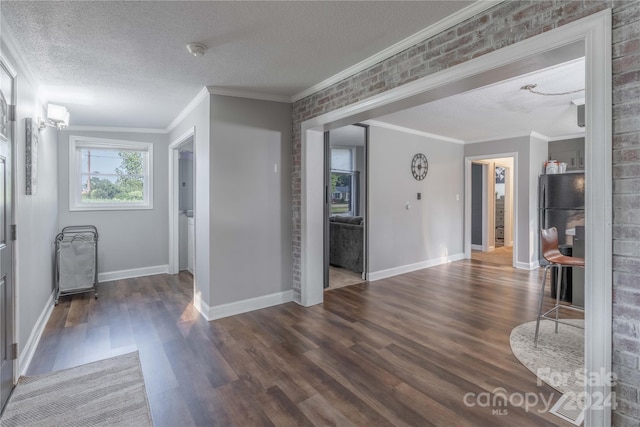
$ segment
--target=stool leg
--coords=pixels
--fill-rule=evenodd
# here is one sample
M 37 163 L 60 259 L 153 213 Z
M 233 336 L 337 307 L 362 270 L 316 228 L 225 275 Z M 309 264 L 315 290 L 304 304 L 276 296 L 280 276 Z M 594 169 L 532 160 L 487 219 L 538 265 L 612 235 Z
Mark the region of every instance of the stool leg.
M 539 328 L 541 317 L 544 298 L 544 291 L 547 274 L 550 265 L 545 266 L 541 284 L 539 303 L 539 308 L 537 318 L 535 334 L 534 341 L 534 348 L 537 348 L 537 344 L 539 332 Z
M 558 272 L 557 275 L 556 297 L 555 308 L 555 332 L 557 335 L 558 331 L 558 323 L 560 307 L 559 298 L 560 300 L 560 293 L 562 282 L 562 269 L 563 269 L 562 265 L 557 265 Z

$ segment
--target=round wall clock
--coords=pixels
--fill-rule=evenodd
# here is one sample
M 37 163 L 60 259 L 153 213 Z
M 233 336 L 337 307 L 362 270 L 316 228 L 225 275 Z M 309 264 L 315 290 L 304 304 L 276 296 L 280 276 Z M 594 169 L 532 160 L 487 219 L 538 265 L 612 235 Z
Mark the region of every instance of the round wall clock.
M 428 170 L 428 162 L 426 156 L 421 153 L 417 153 L 413 158 L 411 165 L 411 170 L 414 178 L 419 181 L 424 179 L 426 177 Z

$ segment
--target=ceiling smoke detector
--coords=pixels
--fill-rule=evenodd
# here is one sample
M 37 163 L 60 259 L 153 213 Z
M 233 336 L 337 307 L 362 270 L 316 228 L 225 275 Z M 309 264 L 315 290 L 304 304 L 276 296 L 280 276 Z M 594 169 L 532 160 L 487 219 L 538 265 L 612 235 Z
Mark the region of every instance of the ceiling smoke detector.
M 207 48 L 204 44 L 198 43 L 192 43 L 187 45 L 187 48 L 190 54 L 197 57 L 199 56 L 203 56 Z

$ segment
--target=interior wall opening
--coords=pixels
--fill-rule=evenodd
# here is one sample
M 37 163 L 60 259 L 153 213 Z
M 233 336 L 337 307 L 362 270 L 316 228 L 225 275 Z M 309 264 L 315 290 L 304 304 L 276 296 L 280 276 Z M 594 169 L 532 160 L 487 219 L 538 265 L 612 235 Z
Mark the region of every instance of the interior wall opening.
M 303 122 L 302 128 L 302 200 L 301 303 L 306 306 L 322 302 L 322 275 L 318 276 L 317 251 L 322 248 L 322 222 L 317 212 L 322 212 L 323 179 L 313 161 L 322 151 L 322 132 L 394 112 L 455 93 L 461 93 L 468 90 L 581 57 L 586 56 L 586 122 L 590 124 L 585 134 L 585 150 L 587 162 L 591 164 L 586 176 L 591 185 L 586 194 L 586 233 L 603 245 L 589 245 L 586 249 L 586 282 L 585 319 L 586 334 L 589 338 L 585 344 L 585 366 L 589 372 L 609 371 L 611 364 L 611 134 L 610 48 L 611 17 L 608 10 L 583 19 L 461 64 L 448 70 L 388 91 L 383 94 Z M 587 423 L 610 419 L 608 410 L 591 410 L 586 415 Z M 587 393 L 601 392 L 609 396 L 610 386 L 587 384 Z M 465 218 L 465 241 L 470 232 L 470 221 Z M 465 200 L 465 206 L 470 205 L 470 200 Z M 471 247 L 465 243 L 465 251 Z
M 367 161 L 368 127 L 356 124 L 325 132 L 325 185 L 326 189 L 325 208 L 325 289 L 334 289 L 361 283 L 366 279 L 367 254 L 366 236 L 367 232 L 367 188 L 368 165 Z
M 174 141 L 169 146 L 169 225 L 169 274 L 187 274 L 194 283 L 194 294 L 196 281 L 195 274 L 195 217 L 194 213 L 197 201 L 195 197 L 196 177 L 195 163 L 196 153 L 194 141 L 195 133 L 195 127 Z
M 471 186 L 469 190 L 471 194 L 471 259 L 486 263 L 501 265 L 516 266 L 516 255 L 514 251 L 514 243 L 516 239 L 514 231 L 515 213 L 514 175 L 515 163 L 513 157 L 502 157 L 504 158 L 482 159 L 473 160 L 471 164 Z

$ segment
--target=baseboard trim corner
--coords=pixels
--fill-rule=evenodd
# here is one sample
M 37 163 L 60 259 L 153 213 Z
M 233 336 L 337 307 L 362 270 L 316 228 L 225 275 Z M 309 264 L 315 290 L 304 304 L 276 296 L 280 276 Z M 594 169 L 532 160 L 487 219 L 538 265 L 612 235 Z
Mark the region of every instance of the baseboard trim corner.
M 536 261 L 531 263 L 521 262 L 516 262 L 515 268 L 519 269 L 528 270 L 534 270 L 540 267 L 540 265 L 538 261 Z
M 25 375 L 28 369 L 35 353 L 35 351 L 50 317 L 54 307 L 55 291 L 53 291 L 47 300 L 43 309 L 34 326 L 22 351 L 19 352 L 18 365 L 17 373 L 21 376 Z
M 207 321 L 219 319 L 231 316 L 265 308 L 293 301 L 293 289 L 285 291 L 271 294 L 230 303 L 210 307 L 198 298 L 198 302 L 194 297 L 194 305 Z
M 374 281 L 383 279 L 419 270 L 465 259 L 464 253 L 460 253 L 433 259 L 420 262 L 387 269 L 369 273 L 368 278 L 369 281 Z
M 159 266 L 154 266 L 130 269 L 108 272 L 98 273 L 98 281 L 99 283 L 111 281 L 152 275 L 159 274 L 168 274 L 169 270 L 168 265 L 157 265 Z
M 194 308 L 200 313 L 203 318 L 207 321 L 214 320 L 209 318 L 209 314 L 211 310 L 211 306 L 210 308 L 207 303 L 202 300 L 199 293 L 195 293 L 194 295 L 193 302 Z

